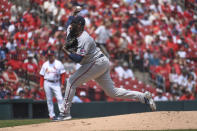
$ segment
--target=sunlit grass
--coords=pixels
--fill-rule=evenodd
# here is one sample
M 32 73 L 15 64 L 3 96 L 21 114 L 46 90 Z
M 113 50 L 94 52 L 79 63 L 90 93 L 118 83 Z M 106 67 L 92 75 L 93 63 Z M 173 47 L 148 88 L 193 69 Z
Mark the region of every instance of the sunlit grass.
M 6 127 L 10 127 L 24 125 L 37 124 L 41 123 L 50 122 L 50 120 L 48 119 L 15 119 L 13 120 L 0 120 L 0 128 Z

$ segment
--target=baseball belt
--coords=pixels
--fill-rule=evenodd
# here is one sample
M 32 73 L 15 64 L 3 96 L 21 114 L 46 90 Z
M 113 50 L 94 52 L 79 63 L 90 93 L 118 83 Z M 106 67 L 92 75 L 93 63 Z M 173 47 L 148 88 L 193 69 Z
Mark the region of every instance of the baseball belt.
M 59 82 L 59 80 L 53 80 L 43 79 L 49 82 L 54 83 Z

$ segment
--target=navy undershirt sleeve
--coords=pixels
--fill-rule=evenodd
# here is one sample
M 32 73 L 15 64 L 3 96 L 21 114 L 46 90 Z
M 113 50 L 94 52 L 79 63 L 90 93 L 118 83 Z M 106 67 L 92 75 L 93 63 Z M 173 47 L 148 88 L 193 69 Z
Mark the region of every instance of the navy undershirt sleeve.
M 83 56 L 76 54 L 71 53 L 69 56 L 70 59 L 78 63 L 81 62 L 81 61 L 83 57 Z

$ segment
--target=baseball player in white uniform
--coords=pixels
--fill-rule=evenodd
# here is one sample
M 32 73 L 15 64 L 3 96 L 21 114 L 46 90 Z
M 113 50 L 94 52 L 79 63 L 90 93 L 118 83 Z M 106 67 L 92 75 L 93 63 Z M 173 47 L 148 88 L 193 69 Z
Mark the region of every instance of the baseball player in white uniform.
M 92 37 L 84 30 L 85 22 L 84 18 L 81 16 L 75 16 L 70 25 L 68 26 L 67 31 L 67 42 L 63 48 L 64 52 L 67 53 L 68 57 L 74 61 L 81 64 L 81 67 L 72 75 L 71 75 L 67 81 L 67 85 L 66 88 L 64 101 L 65 105 L 65 110 L 64 115 L 59 119 L 66 120 L 70 119 L 72 118 L 70 114 L 70 109 L 72 102 L 72 100 L 75 94 L 76 90 L 77 87 L 86 82 L 93 79 L 100 84 L 105 93 L 110 96 L 115 98 L 130 99 L 136 99 L 141 102 L 144 103 L 149 104 L 151 109 L 154 111 L 156 110 L 156 106 L 153 100 L 150 92 L 140 93 L 142 92 L 127 90 L 123 88 L 118 88 L 114 87 L 114 83 L 111 78 L 110 73 L 110 63 L 108 58 L 102 53 L 98 47 L 96 47 L 96 44 Z
M 64 107 L 62 94 L 61 89 L 62 88 L 64 87 L 65 75 L 65 70 L 63 65 L 59 60 L 55 59 L 55 55 L 54 51 L 48 51 L 48 54 L 49 60 L 44 63 L 41 68 L 40 73 L 41 77 L 40 78 L 40 86 L 42 90 L 44 88 L 46 96 L 48 109 L 49 113 L 49 115 L 50 119 L 54 121 L 58 120 L 56 116 L 55 115 L 54 110 L 53 99 L 53 95 L 55 95 L 60 113 L 64 113 Z

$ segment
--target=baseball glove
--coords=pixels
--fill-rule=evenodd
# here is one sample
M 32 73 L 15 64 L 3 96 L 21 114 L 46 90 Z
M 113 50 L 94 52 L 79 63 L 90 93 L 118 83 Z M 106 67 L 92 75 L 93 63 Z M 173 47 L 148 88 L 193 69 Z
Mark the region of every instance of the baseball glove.
M 65 46 L 65 49 L 69 51 L 70 52 L 76 52 L 78 48 L 78 42 L 77 38 L 73 37 L 69 37 L 71 38 L 67 38 Z

